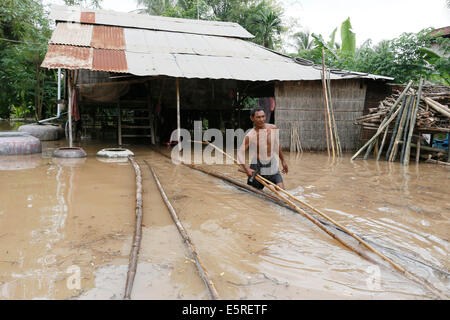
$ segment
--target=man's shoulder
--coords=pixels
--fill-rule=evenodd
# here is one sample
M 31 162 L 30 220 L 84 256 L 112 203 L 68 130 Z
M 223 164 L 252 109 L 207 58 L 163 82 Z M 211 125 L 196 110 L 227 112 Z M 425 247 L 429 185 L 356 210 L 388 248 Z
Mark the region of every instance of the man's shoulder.
M 266 124 L 266 128 L 269 129 L 277 129 L 276 125 L 272 124 Z

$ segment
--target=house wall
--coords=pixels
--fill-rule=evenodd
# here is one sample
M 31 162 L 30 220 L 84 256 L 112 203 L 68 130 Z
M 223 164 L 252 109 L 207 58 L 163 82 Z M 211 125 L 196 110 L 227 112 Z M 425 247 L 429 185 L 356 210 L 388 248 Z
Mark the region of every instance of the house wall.
M 275 118 L 275 124 L 280 130 L 280 143 L 283 149 L 290 149 L 290 132 L 293 125 L 297 126 L 303 150 L 326 150 L 325 112 L 323 96 L 322 81 L 295 81 L 293 82 L 277 82 L 275 86 L 275 97 L 276 101 Z M 337 128 L 343 151 L 355 150 L 360 145 L 360 126 L 353 124 L 354 120 L 362 115 L 364 109 L 367 86 L 366 81 L 361 79 L 350 79 L 346 80 L 335 80 L 331 81 L 331 94 Z

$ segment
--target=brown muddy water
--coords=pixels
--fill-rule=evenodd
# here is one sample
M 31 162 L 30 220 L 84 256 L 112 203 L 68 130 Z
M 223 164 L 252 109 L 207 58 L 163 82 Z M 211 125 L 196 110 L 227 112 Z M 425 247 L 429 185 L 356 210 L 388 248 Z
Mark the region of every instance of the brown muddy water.
M 379 267 L 347 249 L 299 214 L 250 194 L 222 181 L 186 167 L 173 165 L 171 161 L 145 146 L 125 146 L 134 152 L 143 174 L 143 235 L 132 299 L 209 299 L 208 293 L 193 264 L 164 203 L 144 159 L 153 166 L 168 196 L 196 247 L 201 260 L 223 299 L 435 299 L 434 295 L 421 285 L 410 280 L 391 268 Z M 88 154 L 88 158 L 69 161 L 50 157 L 54 148 L 68 145 L 64 140 L 44 142 L 42 155 L 0 157 L 0 299 L 119 299 L 123 297 L 135 220 L 135 172 L 129 162 L 108 162 L 95 157 L 97 150 L 115 145 L 97 141 L 82 141 L 81 145 Z M 450 172 L 448 168 L 431 164 L 412 164 L 406 168 L 397 163 L 390 163 L 358 160 L 351 162 L 349 155 L 333 163 L 325 153 L 307 153 L 296 155 L 286 153 L 290 171 L 284 178 L 286 187 L 291 193 L 327 214 L 362 237 L 406 269 L 425 279 L 446 295 L 450 295 L 449 262 L 450 209 L 449 190 Z M 244 176 L 231 165 L 216 165 L 208 167 L 244 181 Z

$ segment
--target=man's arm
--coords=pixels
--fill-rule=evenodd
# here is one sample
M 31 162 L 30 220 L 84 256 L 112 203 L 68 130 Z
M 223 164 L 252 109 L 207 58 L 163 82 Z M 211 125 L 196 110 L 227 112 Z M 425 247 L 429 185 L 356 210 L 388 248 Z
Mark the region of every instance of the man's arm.
M 254 170 L 250 168 L 246 165 L 245 158 L 245 153 L 249 146 L 249 139 L 248 135 L 246 136 L 245 136 L 244 140 L 239 149 L 237 154 L 239 163 L 245 171 L 248 176 L 251 177 L 253 173 Z
M 286 161 L 285 160 L 284 155 L 282 151 L 281 145 L 279 142 L 279 136 L 277 136 L 278 150 L 278 155 L 280 159 L 282 166 L 282 173 L 288 174 L 288 166 Z M 277 129 L 277 133 L 278 135 L 278 130 L 276 126 L 274 125 L 273 127 L 276 131 Z

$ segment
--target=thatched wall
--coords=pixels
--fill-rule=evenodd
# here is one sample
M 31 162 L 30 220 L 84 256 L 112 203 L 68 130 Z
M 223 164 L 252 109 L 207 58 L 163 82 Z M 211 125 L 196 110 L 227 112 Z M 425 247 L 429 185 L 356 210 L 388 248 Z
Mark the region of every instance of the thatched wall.
M 276 106 L 275 113 L 275 123 L 280 130 L 280 142 L 283 149 L 290 149 L 290 134 L 291 126 L 297 125 L 300 138 L 303 149 L 310 150 L 326 150 L 325 112 L 323 98 L 322 81 L 297 81 L 295 82 L 280 82 L 276 84 L 275 89 Z M 360 145 L 360 126 L 354 125 L 353 123 L 355 119 L 363 114 L 367 86 L 365 81 L 360 79 L 336 80 L 331 81 L 331 91 L 333 106 L 335 113 L 335 118 L 342 147 L 344 151 L 354 150 Z

